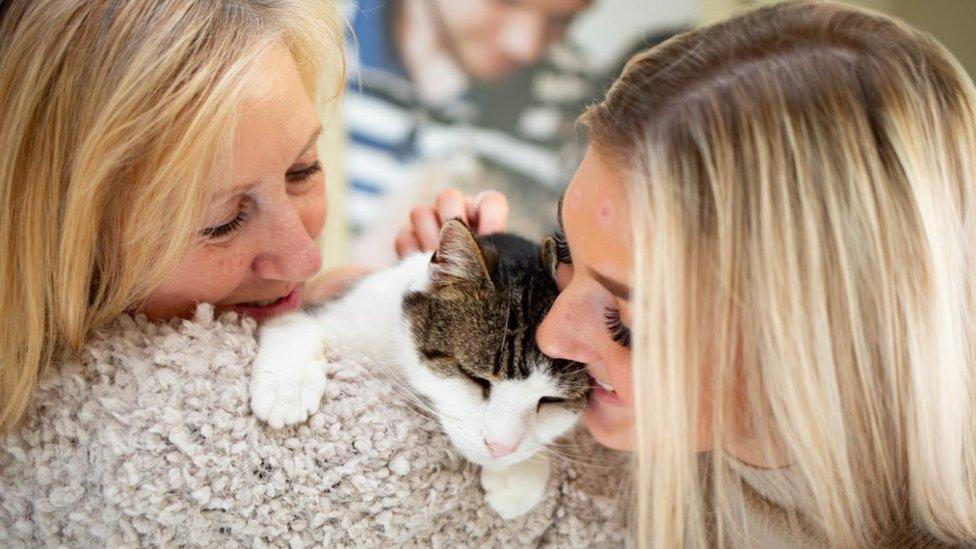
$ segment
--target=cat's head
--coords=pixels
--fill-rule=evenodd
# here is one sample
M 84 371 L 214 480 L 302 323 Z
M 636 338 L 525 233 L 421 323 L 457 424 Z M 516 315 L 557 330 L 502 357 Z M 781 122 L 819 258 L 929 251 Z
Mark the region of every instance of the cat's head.
M 467 459 L 480 464 L 508 465 L 525 459 L 572 427 L 586 403 L 590 380 L 581 363 L 551 359 L 541 352 L 535 342 L 536 330 L 558 294 L 552 274 L 554 262 L 552 246 L 541 247 L 517 236 L 501 234 L 475 238 L 465 224 L 453 219 L 442 227 L 439 248 L 430 260 L 428 289 L 407 295 L 403 305 L 425 375 L 414 382 L 436 410 L 444 430 Z

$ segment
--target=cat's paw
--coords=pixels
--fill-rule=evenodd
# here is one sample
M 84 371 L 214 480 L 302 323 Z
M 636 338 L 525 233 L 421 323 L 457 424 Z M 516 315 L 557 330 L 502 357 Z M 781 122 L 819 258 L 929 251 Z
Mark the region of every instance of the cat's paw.
M 256 369 L 251 381 L 251 408 L 256 417 L 265 422 L 272 428 L 276 429 L 303 422 L 318 409 L 326 388 L 325 362 L 320 360 L 300 367 L 270 368 Z
M 508 520 L 527 513 L 542 500 L 550 473 L 550 465 L 544 456 L 535 455 L 526 460 L 506 468 L 497 468 L 483 467 L 481 473 L 481 485 L 485 492 L 485 500 L 503 519 Z

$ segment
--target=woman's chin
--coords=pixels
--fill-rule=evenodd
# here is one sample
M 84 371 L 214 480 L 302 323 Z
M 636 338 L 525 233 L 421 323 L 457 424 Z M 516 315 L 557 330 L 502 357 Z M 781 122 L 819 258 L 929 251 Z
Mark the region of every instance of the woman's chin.
M 621 406 L 609 406 L 591 398 L 590 402 L 582 416 L 583 423 L 594 438 L 601 444 L 612 449 L 624 451 L 632 451 L 634 447 L 634 421 L 632 409 Z

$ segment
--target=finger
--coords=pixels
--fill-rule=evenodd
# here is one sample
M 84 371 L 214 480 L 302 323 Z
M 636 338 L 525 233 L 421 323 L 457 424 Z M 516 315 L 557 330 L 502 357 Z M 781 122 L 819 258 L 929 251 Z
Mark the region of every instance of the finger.
M 474 197 L 470 196 L 465 196 L 465 208 L 468 222 L 470 227 L 476 227 L 478 223 L 477 214 L 478 216 L 478 209 L 477 204 Z
M 464 196 L 458 189 L 448 189 L 437 195 L 436 202 L 436 208 L 441 226 L 450 219 L 459 218 L 466 223 L 469 223 Z
M 420 206 L 414 207 L 410 214 L 413 230 L 420 244 L 422 250 L 427 251 L 433 251 L 438 244 L 440 224 L 436 212 L 432 206 Z
M 395 246 L 398 257 L 402 258 L 421 251 L 421 245 L 419 240 L 411 229 L 404 229 L 397 235 L 395 242 Z
M 479 195 L 480 200 L 476 199 L 478 224 L 477 229 L 478 233 L 482 235 L 505 231 L 507 227 L 509 208 L 507 199 L 503 194 L 496 191 L 485 191 Z

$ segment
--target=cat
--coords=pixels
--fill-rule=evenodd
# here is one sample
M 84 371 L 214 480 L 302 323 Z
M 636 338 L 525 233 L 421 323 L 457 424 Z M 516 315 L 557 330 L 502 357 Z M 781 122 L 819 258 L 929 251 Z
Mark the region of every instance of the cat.
M 324 349 L 341 356 L 364 357 L 377 364 L 386 365 L 426 401 L 455 448 L 468 460 L 481 466 L 481 481 L 487 503 L 505 520 L 524 514 L 541 500 L 550 473 L 549 463 L 538 451 L 574 426 L 587 401 L 591 381 L 582 364 L 546 357 L 535 344 L 535 331 L 558 294 L 555 283 L 556 243 L 549 237 L 541 247 L 513 234 L 498 234 L 476 238 L 462 221 L 448 220 L 442 229 L 437 251 L 408 257 L 392 268 L 369 276 L 343 296 L 317 310 L 294 313 L 267 322 L 260 331 L 260 346 L 252 371 L 251 402 L 253 413 L 274 428 L 301 422 L 317 410 L 326 385 Z

